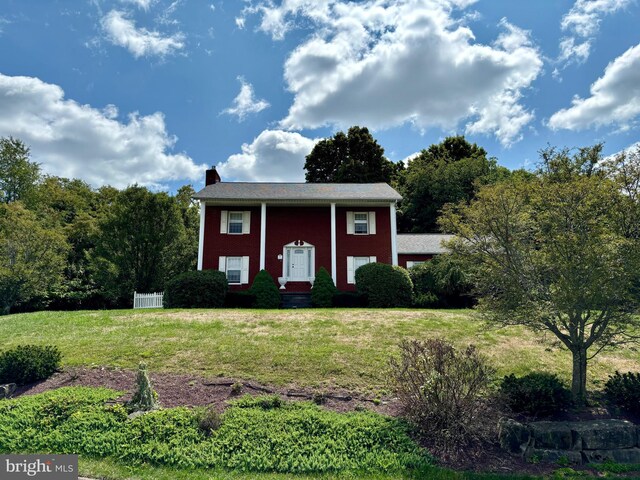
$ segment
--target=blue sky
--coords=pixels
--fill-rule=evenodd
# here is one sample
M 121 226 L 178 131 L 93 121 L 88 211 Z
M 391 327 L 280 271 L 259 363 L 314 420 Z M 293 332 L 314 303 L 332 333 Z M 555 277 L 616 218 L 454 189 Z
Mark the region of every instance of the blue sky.
M 355 124 L 369 127 L 392 161 L 402 160 L 451 134 L 464 134 L 509 168 L 534 165 L 540 148 L 550 145 L 576 147 L 605 142 L 605 154 L 613 154 L 639 142 L 640 96 L 640 0 L 375 0 L 352 2 L 337 0 L 228 1 L 210 0 L 4 0 L 0 15 L 0 136 L 14 136 L 26 142 L 46 173 L 83 179 L 94 186 L 140 184 L 171 191 L 188 182 L 201 188 L 206 166 L 217 164 L 224 181 L 302 181 L 304 157 L 318 140 Z

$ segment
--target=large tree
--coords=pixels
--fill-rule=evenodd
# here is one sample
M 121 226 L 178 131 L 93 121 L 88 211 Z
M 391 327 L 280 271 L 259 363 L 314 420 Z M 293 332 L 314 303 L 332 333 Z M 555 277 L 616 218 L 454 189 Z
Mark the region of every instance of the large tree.
M 304 168 L 306 172 L 306 181 L 312 183 L 371 183 L 382 182 L 391 183 L 394 176 L 399 168 L 401 168 L 384 157 L 384 150 L 373 137 L 366 127 L 352 126 L 345 135 L 341 130 L 332 137 L 322 140 L 315 145 L 310 154 L 306 156 Z
M 177 255 L 177 246 L 186 244 L 186 234 L 179 206 L 175 199 L 163 192 L 153 193 L 143 187 L 133 186 L 118 193 L 109 209 L 108 213 L 100 223 L 100 231 L 97 243 L 94 267 L 104 295 L 120 305 L 130 304 L 134 291 L 149 292 L 163 290 L 165 281 L 173 275 L 190 269 L 194 259 Z
M 524 325 L 534 330 L 552 332 L 571 353 L 573 361 L 571 390 L 578 405 L 586 401 L 587 362 L 605 348 L 633 340 L 633 334 L 638 323 L 639 300 L 637 288 L 640 269 L 640 251 L 638 239 L 628 234 L 620 220 L 623 206 L 628 203 L 615 176 L 600 169 L 600 145 L 570 155 L 570 151 L 548 148 L 542 152 L 542 164 L 534 178 L 514 178 L 482 188 L 472 202 L 447 208 L 441 222 L 443 228 L 457 235 L 458 239 L 450 244 L 454 254 L 473 265 L 474 282 L 482 310 L 490 321 L 505 325 Z
M 493 182 L 500 178 L 508 176 L 509 172 L 506 168 L 498 166 L 495 159 L 487 158 L 487 152 L 476 144 L 471 144 L 462 136 L 452 136 L 444 139 L 441 143 L 432 145 L 410 161 L 398 186 L 403 197 L 399 210 L 399 231 L 420 233 L 438 231 L 437 219 L 442 208 L 447 203 L 472 200 L 479 185 Z
M 66 254 L 68 246 L 60 229 L 46 228 L 33 212 L 25 209 L 21 202 L 13 202 L 9 204 L 0 204 L 0 314 L 7 314 L 14 305 L 27 302 L 36 297 L 44 299 L 62 283 Z
M 30 161 L 30 153 L 29 149 L 22 141 L 11 137 L 7 138 L 0 138 L 0 202 L 9 203 L 19 200 L 27 202 L 35 187 L 40 177 L 40 169 L 38 164 Z

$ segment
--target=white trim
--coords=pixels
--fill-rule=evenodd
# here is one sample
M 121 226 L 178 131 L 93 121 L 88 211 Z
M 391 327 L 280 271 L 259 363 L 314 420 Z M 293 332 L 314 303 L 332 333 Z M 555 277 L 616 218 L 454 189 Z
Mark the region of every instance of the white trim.
M 336 236 L 336 204 L 331 202 L 331 273 L 334 285 L 337 285 L 337 258 L 336 243 L 337 245 Z
M 347 211 L 346 214 L 347 227 L 346 228 L 347 234 L 354 234 L 354 212 L 352 211 Z
M 259 270 L 265 270 L 266 252 L 266 204 L 264 201 L 261 205 L 261 216 L 260 239 L 260 255 Z
M 220 232 L 221 234 L 225 234 L 229 233 L 227 231 L 228 211 L 224 210 L 221 210 L 220 225 Z
M 316 266 L 315 265 L 315 246 L 303 241 L 298 240 L 283 246 L 282 265 L 282 278 L 287 282 L 292 281 L 287 274 L 288 266 L 290 262 L 290 256 L 286 254 L 288 250 L 301 249 L 311 250 L 310 261 L 307 266 L 311 275 L 302 280 L 297 279 L 294 281 L 308 281 L 310 282 L 315 279 Z
M 204 201 L 200 201 L 200 212 L 199 235 L 198 255 L 197 266 L 197 270 L 202 270 L 203 266 L 204 244 L 205 222 L 205 217 L 206 207 Z
M 242 234 L 250 234 L 251 212 L 252 211 L 243 211 L 242 214 Z
M 241 269 L 241 284 L 248 284 L 249 282 L 249 256 L 243 256 L 242 258 Z
M 226 274 L 226 256 L 221 256 L 220 255 L 219 260 L 218 270 Z
M 376 212 L 374 211 L 370 211 L 368 215 L 368 226 L 369 234 L 374 235 L 376 234 Z
M 355 283 L 354 274 L 354 257 L 352 256 L 347 256 L 347 284 L 353 284 Z
M 395 201 L 390 204 L 390 215 L 391 237 L 391 245 L 392 261 L 392 265 L 398 266 L 397 236 L 396 208 Z

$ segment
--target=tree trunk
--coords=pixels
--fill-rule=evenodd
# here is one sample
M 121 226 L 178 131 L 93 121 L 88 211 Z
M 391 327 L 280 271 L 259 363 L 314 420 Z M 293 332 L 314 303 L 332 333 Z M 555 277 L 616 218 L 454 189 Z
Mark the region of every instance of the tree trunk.
M 583 348 L 577 348 L 572 351 L 573 360 L 572 379 L 571 389 L 574 401 L 577 407 L 583 407 L 586 403 L 586 383 L 587 361 L 587 351 Z

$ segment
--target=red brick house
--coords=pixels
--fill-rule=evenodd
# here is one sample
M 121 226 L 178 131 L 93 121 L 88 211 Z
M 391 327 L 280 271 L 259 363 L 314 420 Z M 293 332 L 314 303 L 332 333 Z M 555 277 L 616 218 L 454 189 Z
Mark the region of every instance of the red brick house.
M 405 241 L 396 232 L 396 204 L 402 197 L 386 183 L 364 184 L 271 183 L 222 182 L 216 170 L 207 170 L 206 186 L 193 197 L 201 203 L 198 269 L 217 269 L 226 273 L 231 289 L 248 289 L 259 270 L 266 269 L 286 292 L 309 292 L 318 269 L 323 266 L 331 275 L 339 290 L 355 290 L 354 273 L 359 266 L 371 262 L 378 262 L 406 266 L 408 262 L 424 261 L 439 252 L 439 242 L 431 237 L 427 251 L 415 251 L 428 236 L 407 235 L 412 238 Z

